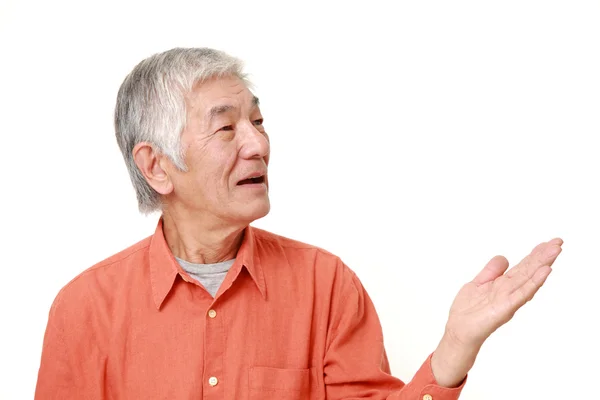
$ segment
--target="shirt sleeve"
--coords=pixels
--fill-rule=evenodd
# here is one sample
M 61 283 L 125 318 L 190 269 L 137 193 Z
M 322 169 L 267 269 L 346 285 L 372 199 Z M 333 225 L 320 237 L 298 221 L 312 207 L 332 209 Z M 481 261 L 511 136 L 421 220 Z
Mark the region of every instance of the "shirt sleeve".
M 381 325 L 373 303 L 358 278 L 349 268 L 343 265 L 339 283 L 334 287 L 328 332 L 327 346 L 324 363 L 324 380 L 327 399 L 340 399 L 349 400 L 353 399 L 404 400 L 457 400 L 466 382 L 466 377 L 458 388 L 441 387 L 436 381 L 431 368 L 431 353 L 427 358 L 411 380 L 407 383 L 391 375 L 389 364 L 384 344 Z
M 84 399 L 97 400 L 104 399 L 102 375 L 103 371 L 91 367 L 90 360 L 95 359 L 93 349 L 89 344 L 91 338 L 85 333 L 89 331 L 86 323 L 77 317 L 78 309 L 61 302 L 61 294 L 58 295 L 51 308 L 43 342 L 42 352 L 35 392 L 35 400 L 47 400 Z M 73 300 L 68 303 L 73 305 Z

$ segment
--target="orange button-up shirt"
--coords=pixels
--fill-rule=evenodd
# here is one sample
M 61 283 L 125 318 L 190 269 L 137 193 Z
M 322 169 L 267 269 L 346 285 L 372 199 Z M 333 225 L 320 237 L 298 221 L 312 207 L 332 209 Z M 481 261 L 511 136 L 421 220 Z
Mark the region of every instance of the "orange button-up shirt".
M 179 266 L 167 245 L 160 219 L 155 234 L 83 272 L 60 291 L 52 305 L 45 335 L 35 399 L 122 399 L 131 400 L 168 399 L 172 400 L 199 399 L 265 400 L 274 399 L 361 399 L 446 400 L 457 399 L 465 383 L 456 389 L 437 386 L 431 370 L 431 354 L 408 384 L 391 375 L 383 341 L 382 330 L 375 308 L 356 275 L 337 257 L 324 250 L 252 227 L 247 228 L 235 261 L 214 298 Z

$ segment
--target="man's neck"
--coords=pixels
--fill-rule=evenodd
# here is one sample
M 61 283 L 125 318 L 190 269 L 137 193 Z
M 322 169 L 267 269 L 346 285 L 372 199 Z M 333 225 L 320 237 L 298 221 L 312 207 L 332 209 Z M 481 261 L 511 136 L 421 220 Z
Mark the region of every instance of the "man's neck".
M 163 222 L 163 230 L 166 241 L 174 256 L 192 263 L 209 264 L 226 261 L 235 258 L 243 240 L 245 226 L 233 227 L 229 224 L 208 217 L 190 216 L 182 218 L 165 211 L 162 216 Z

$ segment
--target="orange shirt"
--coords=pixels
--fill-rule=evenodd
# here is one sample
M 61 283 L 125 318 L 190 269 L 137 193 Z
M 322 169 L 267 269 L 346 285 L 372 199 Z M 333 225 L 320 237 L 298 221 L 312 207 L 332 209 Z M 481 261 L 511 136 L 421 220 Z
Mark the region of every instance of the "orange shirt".
M 430 365 L 431 354 L 408 384 L 391 375 L 384 346 L 381 326 L 372 302 L 354 273 L 337 257 L 319 248 L 288 239 L 253 227 L 248 227 L 236 258 L 215 298 L 180 268 L 165 240 L 160 219 L 155 234 L 83 272 L 60 291 L 51 308 L 45 335 L 35 399 L 124 399 L 128 400 L 171 399 L 267 400 L 272 399 L 361 399 L 446 400 L 457 399 L 465 383 L 456 389 L 437 386 Z

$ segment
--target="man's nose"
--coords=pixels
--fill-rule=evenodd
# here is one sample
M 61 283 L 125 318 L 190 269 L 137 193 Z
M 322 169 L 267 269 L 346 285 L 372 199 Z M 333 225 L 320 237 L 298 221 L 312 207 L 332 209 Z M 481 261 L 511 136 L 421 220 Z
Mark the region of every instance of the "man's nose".
M 244 127 L 243 131 L 242 146 L 240 152 L 241 157 L 248 159 L 257 158 L 264 158 L 269 154 L 270 146 L 266 133 L 262 132 L 253 124 L 249 123 Z

